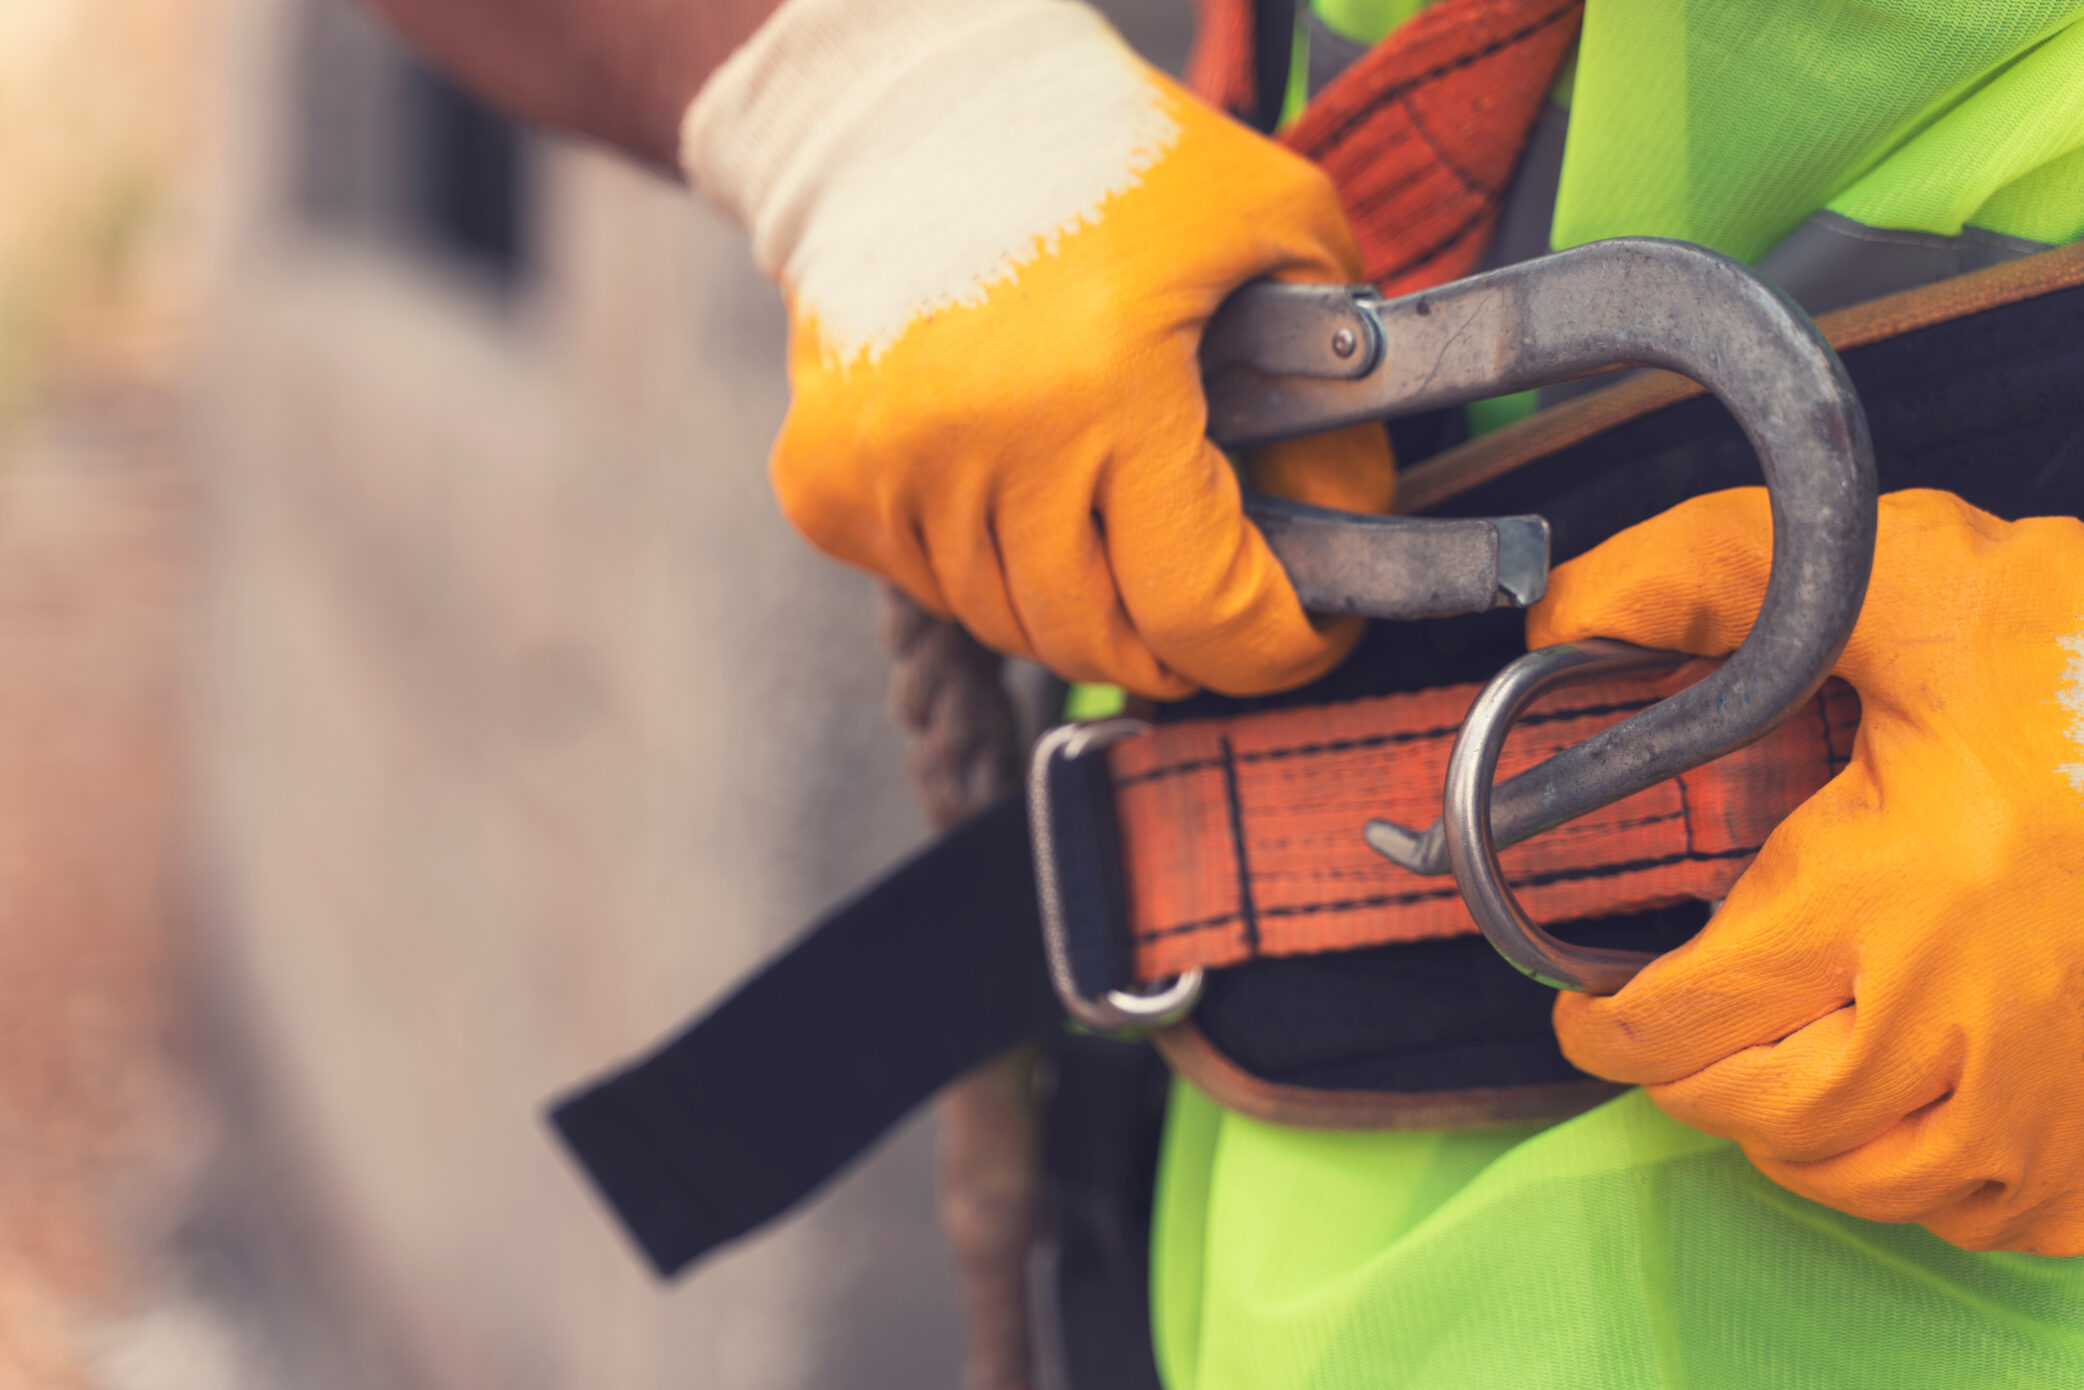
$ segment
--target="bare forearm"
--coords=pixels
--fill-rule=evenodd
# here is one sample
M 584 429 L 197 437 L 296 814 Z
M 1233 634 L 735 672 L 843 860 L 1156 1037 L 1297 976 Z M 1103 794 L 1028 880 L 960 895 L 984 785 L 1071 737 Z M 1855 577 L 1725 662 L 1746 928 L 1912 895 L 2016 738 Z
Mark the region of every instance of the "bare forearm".
M 521 119 L 593 136 L 661 169 L 675 170 L 678 123 L 682 112 L 707 77 L 781 2 L 777 0 L 367 0 L 433 63 L 495 105 Z

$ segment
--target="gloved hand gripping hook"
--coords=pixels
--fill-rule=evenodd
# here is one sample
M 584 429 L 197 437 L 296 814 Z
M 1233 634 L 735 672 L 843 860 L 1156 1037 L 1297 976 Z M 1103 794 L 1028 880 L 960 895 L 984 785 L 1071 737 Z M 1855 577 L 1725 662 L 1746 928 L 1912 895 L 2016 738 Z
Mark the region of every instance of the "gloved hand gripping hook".
M 1542 517 L 1448 518 L 1362 515 L 1316 507 L 1261 493 L 1247 492 L 1244 509 L 1262 532 L 1311 612 L 1407 621 L 1530 605 L 1545 593 L 1550 529 Z M 1300 285 L 1258 282 L 1231 295 L 1204 332 L 1200 357 L 1210 409 L 1209 436 L 1224 448 L 1243 448 L 1407 411 L 1395 399 L 1378 399 L 1381 380 L 1392 372 L 1385 359 L 1385 311 L 1393 308 L 1368 286 Z
M 1451 870 L 1477 923 L 1500 952 L 1527 974 L 1556 987 L 1611 994 L 1651 959 L 1639 953 L 1581 948 L 1557 941 L 1526 917 L 1501 875 L 1498 850 L 1733 751 L 1770 731 L 1814 695 L 1844 647 L 1864 600 L 1876 538 L 1876 479 L 1865 417 L 1841 362 L 1805 314 L 1739 263 L 1691 244 L 1653 239 L 1600 242 L 1393 301 L 1354 299 L 1378 325 L 1383 344 L 1366 377 L 1351 382 L 1234 372 L 1211 382 L 1211 433 L 1220 440 L 1259 442 L 1523 389 L 1622 364 L 1664 367 L 1699 381 L 1728 407 L 1758 454 L 1771 496 L 1774 562 L 1760 614 L 1738 652 L 1706 678 L 1496 787 L 1491 782 L 1506 732 L 1534 695 L 1560 682 L 1669 667 L 1682 658 L 1611 642 L 1578 643 L 1531 652 L 1495 678 L 1472 706 L 1451 756 L 1442 820 L 1422 835 L 1378 820 L 1367 828 L 1372 846 L 1420 874 Z

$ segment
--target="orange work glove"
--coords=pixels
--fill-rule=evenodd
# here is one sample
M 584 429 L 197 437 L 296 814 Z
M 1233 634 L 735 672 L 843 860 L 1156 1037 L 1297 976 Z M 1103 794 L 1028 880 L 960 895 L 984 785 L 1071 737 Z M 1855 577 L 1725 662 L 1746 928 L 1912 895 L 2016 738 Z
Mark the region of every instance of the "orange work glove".
M 1762 1172 L 1793 1191 L 1867 1220 L 1918 1222 L 1960 1247 L 2084 1254 L 2084 523 L 2064 517 L 2005 523 L 1944 492 L 1914 491 L 1883 496 L 1872 588 L 1837 672 L 1860 693 L 1863 713 L 1850 765 L 1780 826 L 1705 929 L 1608 999 L 1562 994 L 1554 1018 L 1565 1055 L 1595 1075 L 1644 1084 L 1659 1107 L 1698 1130 L 1735 1140 Z M 1767 499 L 1760 488 L 1700 497 L 1625 532 L 1558 571 L 1529 624 L 1530 646 L 1600 635 L 1708 656 L 1730 653 L 1746 634 L 1762 599 L 1772 552 Z
M 749 226 L 761 265 L 781 283 L 790 305 L 792 405 L 770 465 L 784 511 L 822 549 L 884 575 L 1002 651 L 1032 656 L 1070 679 L 1118 682 L 1147 695 L 1177 698 L 1199 685 L 1251 693 L 1299 684 L 1334 663 L 1356 628 L 1313 624 L 1240 504 L 1239 486 L 1223 454 L 1207 442 L 1197 354 L 1203 324 L 1232 289 L 1259 276 L 1339 282 L 1357 278 L 1357 253 L 1329 181 L 1313 166 L 1206 107 L 1137 59 L 1092 10 L 1068 0 L 790 0 L 703 88 L 684 119 L 683 161 L 695 183 Z M 1384 432 L 1370 426 L 1290 447 L 1268 464 L 1268 481 L 1320 505 L 1383 510 L 1394 486 Z

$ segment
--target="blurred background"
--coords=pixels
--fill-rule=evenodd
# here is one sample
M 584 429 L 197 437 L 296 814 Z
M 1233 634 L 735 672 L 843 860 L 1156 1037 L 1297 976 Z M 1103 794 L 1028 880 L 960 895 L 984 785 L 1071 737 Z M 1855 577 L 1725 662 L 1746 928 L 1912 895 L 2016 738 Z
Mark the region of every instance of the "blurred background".
M 347 0 L 4 0 L 0 30 L 0 1386 L 158 1390 L 957 1386 L 962 1376 L 957 1277 L 935 1221 L 931 1119 L 921 1116 L 809 1210 L 667 1288 L 654 1283 L 545 1134 L 543 1101 L 653 1041 L 926 834 L 888 718 L 873 585 L 820 559 L 783 525 L 766 490 L 763 455 L 784 408 L 781 309 L 735 233 L 680 190 L 597 152 L 514 128 L 413 62 Z M 1176 69 L 1188 39 L 1186 0 L 1125 0 L 1112 8 L 1133 42 Z

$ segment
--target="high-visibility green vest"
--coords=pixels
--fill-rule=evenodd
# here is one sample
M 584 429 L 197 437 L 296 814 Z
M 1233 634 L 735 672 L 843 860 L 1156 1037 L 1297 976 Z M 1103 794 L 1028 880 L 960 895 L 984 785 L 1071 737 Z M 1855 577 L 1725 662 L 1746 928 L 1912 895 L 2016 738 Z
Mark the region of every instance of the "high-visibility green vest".
M 1580 48 L 1556 94 L 1572 107 L 1571 130 L 1553 227 L 1556 250 L 1615 235 L 1660 235 L 1700 242 L 1756 262 L 1812 214 L 1825 209 L 1867 226 L 1952 236 L 1971 228 L 2055 246 L 2084 236 L 2084 26 L 2074 0 L 1589 0 Z M 1425 0 L 1315 0 L 1307 14 L 1337 37 L 1371 44 L 1425 6 Z M 1300 23 L 1286 107 L 1292 116 L 1305 96 L 1310 23 Z
M 1761 1177 L 1734 1148 L 1668 1120 L 1637 1091 L 1552 1129 L 1360 1134 L 1287 1130 L 1230 1114 L 1178 1084 L 1161 1169 L 1154 1247 L 1153 1314 L 1160 1365 L 1171 1390 L 1370 1390 L 1374 1387 L 1618 1390 L 2084 1385 L 2084 1261 L 1959 1251 L 1917 1227 L 1863 1223 L 1788 1193 Z M 1757 262 L 1822 213 L 1863 227 L 2057 244 L 2084 236 L 2084 0 L 1590 0 L 1568 96 L 1571 126 L 1553 226 L 1556 248 L 1623 233 L 1684 237 Z M 1348 39 L 1371 43 L 1422 7 L 1423 0 L 1315 0 L 1315 21 Z

